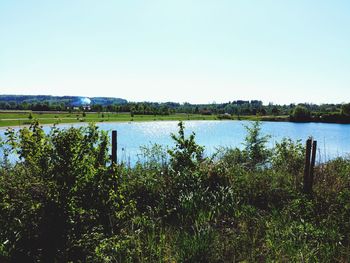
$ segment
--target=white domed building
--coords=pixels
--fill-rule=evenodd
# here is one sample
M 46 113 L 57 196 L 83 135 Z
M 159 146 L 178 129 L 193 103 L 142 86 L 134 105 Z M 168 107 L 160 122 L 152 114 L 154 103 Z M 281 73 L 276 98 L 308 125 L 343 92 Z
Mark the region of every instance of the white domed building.
M 90 105 L 91 107 L 91 99 L 90 99 L 86 97 L 82 97 L 78 98 L 76 101 L 75 100 L 72 104 L 73 109 L 77 109 L 82 108 L 85 110 L 89 110 L 91 109 Z

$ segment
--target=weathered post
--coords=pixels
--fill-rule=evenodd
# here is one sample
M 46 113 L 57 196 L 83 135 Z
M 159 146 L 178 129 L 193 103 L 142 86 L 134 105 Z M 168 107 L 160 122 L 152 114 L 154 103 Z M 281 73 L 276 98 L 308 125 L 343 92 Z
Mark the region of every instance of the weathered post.
M 317 145 L 317 141 L 313 141 L 312 148 L 311 166 L 310 169 L 310 176 L 309 180 L 310 184 L 310 189 L 308 190 L 312 191 L 314 178 L 314 168 L 316 159 Z
M 306 143 L 306 153 L 305 160 L 304 177 L 303 188 L 303 192 L 307 194 L 311 194 L 312 193 L 314 177 L 314 168 L 316 159 L 317 145 L 317 141 L 313 141 L 312 138 L 309 138 Z
M 112 132 L 112 147 L 111 160 L 112 164 L 116 164 L 117 162 L 117 132 L 118 131 L 114 130 Z
M 312 144 L 312 140 L 313 139 L 309 138 L 306 143 L 306 147 L 305 164 L 304 172 L 303 189 L 304 193 L 308 193 L 309 191 L 309 182 L 310 168 L 311 150 Z

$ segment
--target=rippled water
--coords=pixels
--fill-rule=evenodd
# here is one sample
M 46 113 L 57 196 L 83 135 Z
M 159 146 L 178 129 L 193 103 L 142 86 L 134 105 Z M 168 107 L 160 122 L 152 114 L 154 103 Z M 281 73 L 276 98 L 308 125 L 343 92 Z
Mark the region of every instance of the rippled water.
M 312 123 L 267 122 L 262 122 L 262 133 L 271 135 L 270 146 L 284 137 L 288 137 L 294 140 L 306 140 L 309 136 L 313 136 L 318 142 L 319 148 L 318 161 L 322 161 L 339 156 L 344 156 L 350 153 L 350 125 L 338 124 Z M 141 122 L 119 123 L 99 123 L 98 126 L 103 130 L 109 131 L 114 130 L 118 130 L 118 160 L 126 162 L 135 163 L 140 146 L 148 145 L 155 143 L 165 146 L 172 147 L 174 144 L 170 136 L 171 133 L 176 133 L 178 129 L 177 122 L 171 121 L 160 121 L 156 122 Z M 192 131 L 196 133 L 196 141 L 201 145 L 205 146 L 206 154 L 209 155 L 216 151 L 214 150 L 220 146 L 229 147 L 241 147 L 246 133 L 244 126 L 250 122 L 244 121 L 185 121 L 185 128 L 188 135 Z M 63 128 L 74 126 L 81 126 L 81 124 L 59 126 Z M 0 130 L 0 135 L 2 138 L 5 130 Z M 50 127 L 45 126 L 44 129 L 49 132 Z

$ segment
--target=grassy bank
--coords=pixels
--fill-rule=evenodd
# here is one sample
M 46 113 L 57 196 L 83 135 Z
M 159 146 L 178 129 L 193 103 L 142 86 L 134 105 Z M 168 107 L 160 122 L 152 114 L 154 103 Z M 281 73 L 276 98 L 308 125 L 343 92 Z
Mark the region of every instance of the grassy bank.
M 197 120 L 221 120 L 220 116 L 212 115 L 188 114 L 155 115 L 132 115 L 129 113 L 110 113 L 106 112 L 102 113 L 73 113 L 63 112 L 41 113 L 21 111 L 22 112 L 8 111 L 0 111 L 0 127 L 17 126 L 29 125 L 33 119 L 37 119 L 41 124 L 70 123 L 78 123 L 83 122 L 87 123 L 96 122 L 94 123 L 103 122 L 119 122 L 142 121 L 164 121 L 169 120 L 174 121 Z M 232 116 L 231 119 L 236 120 L 263 120 L 284 121 L 288 120 L 288 116 L 258 116 L 252 115 L 250 116 Z
M 243 150 L 233 148 L 221 149 L 213 156 L 203 158 L 203 148 L 195 142 L 195 136 L 185 137 L 183 124 L 179 124 L 179 133 L 173 135 L 174 147 L 167 150 L 158 145 L 140 149 L 140 162 L 133 168 L 121 163 L 110 165 L 108 153 L 108 136 L 93 126 L 63 130 L 55 129 L 47 136 L 37 124 L 18 132 L 10 131 L 7 136 L 7 145 L 20 156 L 20 162 L 11 165 L 4 157 L 0 164 L 0 257 L 11 262 L 350 262 L 350 160 L 341 158 L 317 165 L 315 172 L 314 188 L 312 194 L 303 194 L 302 189 L 302 180 L 304 157 L 304 148 L 302 144 L 286 139 L 271 148 L 266 147 L 267 137 L 260 133 L 260 125 L 256 123 L 248 127 Z

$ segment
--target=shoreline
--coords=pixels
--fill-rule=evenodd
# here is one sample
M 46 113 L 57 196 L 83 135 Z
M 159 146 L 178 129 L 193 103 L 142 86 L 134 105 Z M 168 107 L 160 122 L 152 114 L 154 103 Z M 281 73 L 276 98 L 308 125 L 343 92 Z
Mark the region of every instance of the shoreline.
M 237 119 L 239 118 L 229 119 L 220 119 L 216 118 L 216 119 L 211 118 L 203 119 L 198 118 L 188 119 L 175 119 L 169 118 L 153 120 L 142 120 L 140 117 L 135 120 L 117 120 L 107 121 L 109 120 L 101 121 L 83 121 L 67 122 L 53 123 L 55 122 L 49 123 L 40 123 L 40 119 L 38 120 L 41 127 L 48 127 L 56 125 L 83 125 L 87 125 L 93 123 L 97 125 L 99 124 L 108 123 L 137 123 L 160 122 L 170 122 L 168 121 L 174 122 L 185 121 L 183 122 L 190 121 L 250 121 L 273 122 L 286 122 L 298 124 L 299 123 L 308 123 L 329 124 L 333 124 L 350 125 L 350 123 L 325 122 L 315 121 L 306 121 L 302 122 L 298 121 L 292 121 L 285 119 L 280 119 L 258 118 L 253 118 L 249 116 L 247 118 L 243 118 Z M 0 121 L 0 131 L 8 129 L 8 128 L 17 129 L 28 127 L 30 127 L 30 124 L 16 125 L 6 125 L 2 126 Z

